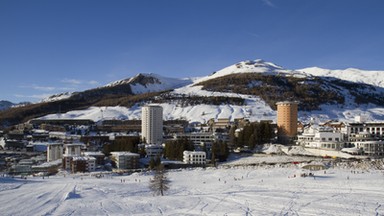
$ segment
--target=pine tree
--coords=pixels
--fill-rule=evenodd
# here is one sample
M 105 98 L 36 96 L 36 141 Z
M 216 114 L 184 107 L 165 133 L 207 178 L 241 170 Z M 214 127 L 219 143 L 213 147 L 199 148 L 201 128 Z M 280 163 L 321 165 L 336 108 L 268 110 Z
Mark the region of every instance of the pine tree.
M 162 165 L 158 165 L 154 175 L 153 179 L 150 180 L 150 184 L 149 187 L 154 193 L 154 194 L 158 196 L 159 195 L 164 196 L 164 192 L 168 190 L 170 187 L 170 180 L 168 180 L 164 167 Z
M 155 168 L 155 159 L 152 157 L 151 156 L 149 163 L 149 169 L 151 169 L 151 170 Z

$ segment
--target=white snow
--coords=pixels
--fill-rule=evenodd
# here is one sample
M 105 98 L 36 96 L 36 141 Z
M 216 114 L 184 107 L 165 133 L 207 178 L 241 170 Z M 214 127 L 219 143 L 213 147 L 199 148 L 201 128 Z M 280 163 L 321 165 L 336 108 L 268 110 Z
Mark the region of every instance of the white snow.
M 380 87 L 384 87 L 384 71 L 373 71 L 363 70 L 352 68 L 350 68 L 342 70 L 332 70 L 315 67 L 311 67 L 309 68 L 299 69 L 298 71 L 307 73 L 315 76 L 339 78 L 340 79 L 358 83 L 364 83 Z
M 66 99 L 72 96 L 74 94 L 71 92 L 67 92 L 63 93 L 52 95 L 40 101 L 44 103 L 45 102 L 52 102 L 61 100 Z
M 190 84 L 193 82 L 189 79 L 185 78 L 186 79 L 181 79 L 165 77 L 155 74 L 152 73 L 148 74 L 139 74 L 136 76 L 129 79 L 127 79 L 116 81 L 106 85 L 105 87 L 110 87 L 126 83 L 130 83 L 131 88 L 134 94 L 139 94 L 151 92 L 154 92 L 170 90 L 176 88 Z M 155 78 L 157 82 L 144 85 L 137 83 L 132 84 L 131 82 L 139 75 L 142 75 L 147 77 L 151 77 Z
M 158 79 L 160 83 L 149 84 L 145 86 L 138 84 L 130 84 L 134 93 L 141 93 L 174 89 L 170 94 L 189 96 L 204 96 L 208 97 L 212 96 L 235 97 L 246 99 L 246 102 L 244 106 L 233 105 L 229 104 L 216 106 L 203 104 L 183 107 L 175 102 L 159 104 L 164 108 L 164 120 L 173 119 L 185 119 L 189 121 L 203 123 L 212 118 L 229 118 L 232 120 L 236 118 L 247 118 L 252 121 L 265 120 L 276 120 L 276 112 L 269 107 L 261 98 L 253 96 L 232 93 L 214 92 L 203 90 L 199 83 L 211 79 L 237 73 L 243 73 L 284 74 L 288 76 L 325 76 L 334 77 L 355 82 L 361 82 L 378 86 L 379 87 L 384 87 L 384 71 L 367 71 L 355 69 L 337 70 L 330 70 L 318 68 L 309 68 L 298 70 L 287 70 L 272 63 L 259 60 L 250 61 L 243 61 L 220 70 L 209 76 L 197 78 L 183 79 L 166 78 L 155 74 L 142 74 Z M 380 107 L 370 104 L 364 105 L 356 105 L 351 97 L 346 97 L 345 105 L 329 105 L 325 104 L 321 106 L 321 110 L 316 110 L 309 112 L 299 111 L 299 120 L 303 122 L 308 122 L 313 117 L 323 121 L 334 119 L 347 122 L 352 122 L 355 116 L 359 116 L 363 115 L 370 121 L 384 121 L 384 107 Z M 49 115 L 42 118 L 50 119 L 54 118 L 89 119 L 96 121 L 103 119 L 141 119 L 141 106 L 144 104 L 137 104 L 131 108 L 121 107 L 91 107 L 85 110 L 71 111 L 66 113 Z M 131 82 L 135 77 L 129 79 L 117 81 L 106 86 L 111 86 Z M 341 92 L 343 94 L 348 96 L 347 92 Z M 251 83 L 251 85 L 256 85 L 259 83 Z
M 276 112 L 274 111 L 262 101 L 257 98 L 250 98 L 246 100 L 247 104 L 244 106 L 227 104 L 218 106 L 201 104 L 199 105 L 182 107 L 175 103 L 165 103 L 157 104 L 163 107 L 163 120 L 184 119 L 194 122 L 199 122 L 203 123 L 212 118 L 216 119 L 219 118 L 230 118 L 230 119 L 246 117 L 253 121 L 262 119 L 265 120 L 275 120 Z M 131 119 L 141 119 L 141 107 L 137 105 L 130 108 L 118 106 L 114 107 L 93 107 L 83 110 L 77 110 L 59 114 L 51 114 L 43 117 L 40 119 L 90 119 L 96 122 L 104 119 L 118 119 L 122 120 Z
M 243 61 L 220 70 L 208 76 L 197 79 L 194 80 L 194 83 L 198 83 L 212 79 L 229 75 L 233 74 L 246 73 L 259 73 L 272 75 L 276 75 L 281 72 L 285 73 L 289 73 L 291 71 L 283 69 L 282 67 L 278 66 L 273 63 L 264 61 L 265 60 L 258 59 L 257 60 L 249 61 Z
M 71 174 L 46 177 L 29 177 L 25 180 L 17 178 L 13 179 L 0 177 L 0 211 L 3 216 L 14 215 L 384 215 L 384 172 L 381 170 L 334 167 L 325 171 L 314 171 L 315 177 L 300 177 L 300 174 L 310 172 L 301 168 L 301 164 L 287 164 L 250 166 L 222 166 L 218 168 L 175 170 L 169 171 L 167 177 L 171 180 L 170 189 L 162 197 L 156 196 L 148 189 L 149 181 L 153 176 L 151 172 L 136 173 L 121 176 L 104 173 L 104 178 L 95 178 L 96 173 L 86 174 Z M 270 156 L 263 157 L 275 158 L 278 162 L 281 158 Z

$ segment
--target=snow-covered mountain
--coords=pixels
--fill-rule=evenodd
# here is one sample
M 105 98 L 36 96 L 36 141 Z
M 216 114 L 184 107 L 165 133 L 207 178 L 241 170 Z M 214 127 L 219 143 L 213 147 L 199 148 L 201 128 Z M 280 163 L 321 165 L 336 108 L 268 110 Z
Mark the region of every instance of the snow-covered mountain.
M 9 109 L 10 108 L 16 104 L 13 103 L 8 101 L 2 100 L 0 102 L 0 111 L 3 110 Z
M 299 115 L 300 120 L 307 121 L 312 117 L 316 117 L 322 120 L 337 119 L 347 121 L 352 121 L 356 115 L 363 115 L 369 120 L 384 120 L 384 71 L 367 71 L 355 69 L 337 70 L 330 70 L 315 68 L 309 68 L 297 70 L 286 69 L 273 63 L 260 60 L 244 61 L 231 65 L 205 77 L 186 79 L 167 78 L 156 74 L 139 74 L 134 77 L 114 82 L 100 88 L 74 93 L 65 99 L 57 100 L 46 104 L 52 107 L 52 112 L 42 118 L 63 118 L 92 119 L 96 121 L 103 119 L 140 119 L 142 106 L 148 103 L 156 103 L 164 107 L 164 119 L 186 119 L 193 122 L 205 122 L 212 118 L 248 118 L 252 121 L 276 119 L 275 102 L 279 100 L 296 100 L 301 101 Z M 59 104 L 63 113 L 56 114 Z
M 192 83 L 192 80 L 187 78 L 185 79 L 170 78 L 151 73 L 149 74 L 141 74 L 141 73 L 133 77 L 113 82 L 104 87 L 112 87 L 121 85 L 125 84 L 129 84 L 134 94 L 139 94 L 151 92 L 157 92 L 170 90 L 187 85 Z
M 280 75 L 300 77 L 307 77 L 312 76 L 304 71 L 299 71 L 286 69 L 273 63 L 265 61 L 261 59 L 255 60 L 249 60 L 240 62 L 229 66 L 225 68 L 215 72 L 208 76 L 195 80 L 195 83 L 199 83 L 204 81 L 230 75 L 249 73 L 256 73 L 264 75 L 269 75 L 273 76 Z
M 1 100 L 0 103 L 0 111 L 9 110 L 7 109 L 21 107 L 26 106 L 32 103 L 28 102 L 23 102 L 17 103 L 13 103 L 9 101 Z
M 176 84 L 181 87 L 175 89 L 170 93 L 171 97 L 199 98 L 204 97 L 211 98 L 215 97 L 230 98 L 239 98 L 245 101 L 243 104 L 233 104 L 229 102 L 220 104 L 208 104 L 204 103 L 194 104 L 186 104 L 177 100 L 174 100 L 157 103 L 164 108 L 164 119 L 175 119 L 182 118 L 190 121 L 205 122 L 212 118 L 228 118 L 232 119 L 245 117 L 252 121 L 256 121 L 261 119 L 272 120 L 276 120 L 276 112 L 260 97 L 250 94 L 241 94 L 233 92 L 212 91 L 204 90 L 203 83 L 209 81 L 216 82 L 221 78 L 233 75 L 256 74 L 282 77 L 292 77 L 315 83 L 313 80 L 317 77 L 332 77 L 359 83 L 366 83 L 378 87 L 375 91 L 380 91 L 380 84 L 383 76 L 380 77 L 380 73 L 384 74 L 384 71 L 369 72 L 355 69 L 349 69 L 344 71 L 344 73 L 352 72 L 350 76 L 344 75 L 339 71 L 326 70 L 326 72 L 320 73 L 319 70 L 304 69 L 300 70 L 289 70 L 275 64 L 261 60 L 256 60 L 252 61 L 243 61 L 225 68 L 205 77 L 188 80 L 182 80 L 185 82 L 180 82 L 167 78 L 152 74 L 140 74 L 132 78 L 115 82 L 107 86 L 113 86 L 120 85 L 124 83 L 130 83 L 133 92 L 137 93 L 135 94 L 146 92 L 142 89 L 148 86 L 147 91 L 156 91 L 169 89 Z M 370 103 L 357 105 L 353 100 L 353 98 L 347 90 L 343 90 L 338 86 L 330 88 L 328 83 L 337 82 L 332 80 L 326 84 L 327 91 L 338 89 L 342 97 L 345 98 L 344 104 L 322 104 L 319 110 L 304 111 L 300 112 L 300 117 L 304 122 L 314 115 L 318 118 L 323 119 L 332 119 L 351 120 L 357 115 L 364 115 L 369 119 L 383 119 L 384 109 Z M 141 107 L 139 104 L 132 107 L 91 107 L 85 110 L 68 112 L 64 117 L 88 118 L 96 120 L 101 120 L 100 110 L 103 110 L 103 118 L 107 118 L 140 119 Z M 250 85 L 263 85 L 263 83 L 256 81 L 250 81 Z M 376 79 L 372 79 L 373 75 L 367 76 L 365 73 L 375 74 Z M 54 114 L 45 118 L 57 118 L 58 116 Z M 163 85 L 160 83 L 172 83 L 172 85 Z M 155 80 L 159 78 L 167 82 Z
M 332 77 L 357 83 L 363 83 L 373 85 L 373 86 L 384 87 L 384 71 L 376 71 L 362 70 L 353 68 L 349 68 L 344 70 L 334 70 L 324 69 L 316 67 L 313 67 L 309 68 L 299 69 L 298 71 L 313 75 L 313 76 L 328 77 Z
M 59 101 L 65 99 L 66 99 L 72 96 L 74 94 L 71 92 L 64 92 L 66 93 L 61 93 L 52 95 L 40 101 L 43 102 L 48 102 Z

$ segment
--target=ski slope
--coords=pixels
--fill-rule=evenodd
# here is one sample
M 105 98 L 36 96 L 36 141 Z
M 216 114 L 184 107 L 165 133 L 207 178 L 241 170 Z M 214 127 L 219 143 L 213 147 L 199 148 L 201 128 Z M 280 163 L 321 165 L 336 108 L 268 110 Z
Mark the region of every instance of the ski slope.
M 180 170 L 175 170 L 168 172 L 168 177 L 171 181 L 170 190 L 162 197 L 153 196 L 148 186 L 153 173 L 146 172 L 120 176 L 105 173 L 103 178 L 96 178 L 90 174 L 64 175 L 51 176 L 50 178 L 30 177 L 26 180 L 18 179 L 0 178 L 0 211 L 2 216 L 19 215 L 338 215 L 384 215 L 384 172 L 377 170 L 357 170 L 356 175 L 350 172 L 355 170 L 336 167 L 324 171 L 315 171 L 315 177 L 299 177 L 301 173 L 307 172 L 293 165 L 286 165 L 286 167 L 272 166 L 264 166 L 254 167 L 240 166 L 229 168 L 216 168 Z

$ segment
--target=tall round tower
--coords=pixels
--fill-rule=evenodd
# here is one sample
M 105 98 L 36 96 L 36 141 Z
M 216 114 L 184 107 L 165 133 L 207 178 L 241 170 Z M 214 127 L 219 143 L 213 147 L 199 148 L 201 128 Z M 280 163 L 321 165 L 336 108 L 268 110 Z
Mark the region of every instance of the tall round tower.
M 276 103 L 277 107 L 277 116 L 278 136 L 279 140 L 283 142 L 288 142 L 292 139 L 296 137 L 297 133 L 298 111 L 298 102 L 284 101 Z

